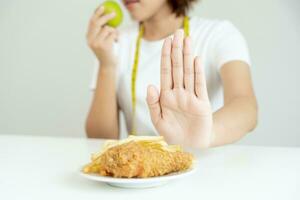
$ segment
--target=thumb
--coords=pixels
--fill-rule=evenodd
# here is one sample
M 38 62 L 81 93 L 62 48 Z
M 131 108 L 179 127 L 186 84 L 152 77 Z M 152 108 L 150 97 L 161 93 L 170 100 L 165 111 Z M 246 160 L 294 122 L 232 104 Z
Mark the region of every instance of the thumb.
M 147 102 L 149 109 L 151 117 L 152 123 L 155 125 L 161 118 L 161 109 L 159 99 L 159 93 L 155 86 L 151 85 L 147 87 Z

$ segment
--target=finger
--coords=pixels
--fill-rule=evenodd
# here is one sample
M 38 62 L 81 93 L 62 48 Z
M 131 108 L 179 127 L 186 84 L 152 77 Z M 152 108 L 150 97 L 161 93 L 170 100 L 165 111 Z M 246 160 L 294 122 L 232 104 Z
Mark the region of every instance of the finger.
M 194 70 L 192 53 L 191 46 L 191 41 L 190 37 L 186 37 L 184 40 L 184 51 L 183 49 L 184 55 L 184 85 L 185 89 L 191 92 L 194 92 Z
M 101 17 L 95 17 L 95 15 L 92 19 L 92 25 L 97 26 L 102 26 L 108 22 L 110 20 L 114 18 L 116 14 L 114 13 L 116 12 L 111 12 L 111 13 L 103 15 L 99 16 Z
M 114 43 L 112 42 L 117 41 L 117 33 L 115 32 L 113 32 L 109 34 L 108 35 L 106 38 L 103 39 L 109 43 Z
M 173 76 L 174 88 L 182 88 L 183 86 L 183 51 L 182 53 L 183 45 L 183 41 L 184 35 L 183 30 L 177 30 L 175 33 L 174 38 L 172 44 L 171 56 L 172 64 L 172 72 Z
M 200 59 L 201 58 L 197 57 L 194 59 L 195 75 L 195 93 L 197 97 L 203 99 L 207 100 L 208 98 L 206 83 L 205 74 L 204 75 L 203 65 L 202 67 Z
M 96 8 L 94 12 L 89 21 L 89 24 L 87 36 L 91 35 L 91 34 L 93 31 L 94 27 L 93 25 L 97 20 L 104 12 L 104 7 L 102 6 L 100 6 Z M 99 31 L 101 27 L 98 27 Z
M 88 39 L 93 40 L 96 36 L 101 30 L 102 26 L 106 24 L 110 19 L 114 18 L 115 14 L 113 13 L 109 13 L 111 14 L 104 15 L 99 18 L 95 18 L 93 17 L 90 21 L 87 35 Z
M 171 50 L 172 40 L 170 37 L 165 40 L 162 48 L 161 61 L 161 90 L 168 90 L 172 89 L 172 79 L 171 60 Z
M 155 86 L 150 85 L 147 89 L 147 102 L 149 109 L 151 118 L 153 125 L 156 125 L 157 123 L 161 118 L 161 109 L 159 99 L 159 93 Z
M 109 34 L 110 36 L 110 34 L 115 32 L 115 29 L 109 26 L 104 26 L 97 36 L 96 39 L 97 41 L 101 41 L 108 37 Z
M 115 42 L 118 42 L 119 34 L 119 33 L 118 29 L 115 29 L 115 33 L 116 37 L 115 38 Z
M 97 18 L 99 18 L 104 12 L 104 7 L 101 5 L 96 8 L 92 17 Z

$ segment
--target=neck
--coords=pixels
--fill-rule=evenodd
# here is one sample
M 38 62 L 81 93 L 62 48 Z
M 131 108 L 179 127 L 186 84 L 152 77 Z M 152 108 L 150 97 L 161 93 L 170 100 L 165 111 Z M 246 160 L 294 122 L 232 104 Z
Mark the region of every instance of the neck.
M 144 33 L 143 38 L 150 41 L 153 41 L 162 39 L 172 34 L 178 29 L 182 27 L 184 17 L 182 16 L 178 17 L 173 13 L 172 13 L 170 9 L 165 9 L 165 11 L 161 11 L 161 10 L 156 14 L 143 22 L 144 28 Z

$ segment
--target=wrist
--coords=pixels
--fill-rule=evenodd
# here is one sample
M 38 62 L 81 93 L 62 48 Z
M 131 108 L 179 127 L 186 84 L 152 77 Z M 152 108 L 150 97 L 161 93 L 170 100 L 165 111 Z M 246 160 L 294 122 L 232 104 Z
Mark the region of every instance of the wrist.
M 100 71 L 100 73 L 114 73 L 118 70 L 117 69 L 116 65 L 110 64 L 103 64 L 101 63 L 99 67 Z
M 205 130 L 201 133 L 198 132 L 196 133 L 195 134 L 196 137 L 192 137 L 188 138 L 185 139 L 184 142 L 186 145 L 187 146 L 198 149 L 207 149 L 213 147 L 215 147 L 214 146 L 216 135 L 213 127 L 208 130 Z
M 112 80 L 116 78 L 117 72 L 116 68 L 114 67 L 109 67 L 103 66 L 101 65 L 99 69 L 98 77 L 102 79 L 102 80 L 106 79 L 104 80 L 110 79 Z
M 116 63 L 108 62 L 100 62 L 101 69 L 102 68 L 116 68 L 117 64 Z
M 212 129 L 210 135 L 210 139 L 209 148 L 212 147 L 214 147 L 215 142 L 216 134 L 214 130 L 215 129 Z
M 116 62 L 111 60 L 112 59 L 100 59 L 98 58 L 100 66 L 102 67 L 100 68 L 115 68 L 117 67 L 117 63 Z

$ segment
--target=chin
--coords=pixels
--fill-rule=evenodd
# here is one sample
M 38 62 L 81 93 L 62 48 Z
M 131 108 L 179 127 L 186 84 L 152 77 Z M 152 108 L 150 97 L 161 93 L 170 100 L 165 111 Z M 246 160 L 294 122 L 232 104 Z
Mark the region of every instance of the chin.
M 131 17 L 131 19 L 135 20 L 133 21 L 137 21 L 139 22 L 144 21 L 149 18 L 147 15 L 144 15 L 146 14 L 139 11 L 135 12 L 130 11 L 132 12 L 129 12 L 129 13 Z
M 130 15 L 132 20 L 139 22 L 141 22 L 145 20 L 145 18 L 141 16 L 131 15 Z

